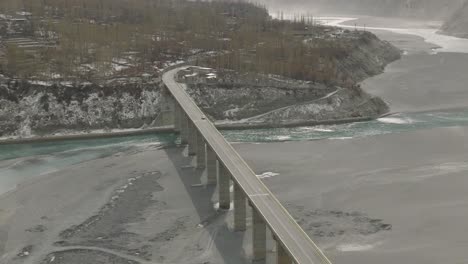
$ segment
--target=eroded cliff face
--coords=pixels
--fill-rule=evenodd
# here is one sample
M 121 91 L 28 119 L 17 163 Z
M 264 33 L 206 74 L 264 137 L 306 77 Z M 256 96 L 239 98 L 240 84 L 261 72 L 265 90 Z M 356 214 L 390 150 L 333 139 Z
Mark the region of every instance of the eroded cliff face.
M 349 51 L 346 56 L 339 60 L 338 67 L 339 65 L 338 73 L 342 75 L 349 76 L 353 82 L 360 82 L 367 78 L 377 75 L 383 72 L 385 68 L 388 64 L 401 58 L 401 51 L 388 42 L 381 40 L 373 34 L 369 32 L 356 32 L 354 38 L 344 40 Z
M 375 118 L 390 111 L 387 104 L 382 100 L 366 93 L 358 86 L 345 88 L 338 86 L 327 86 L 319 83 L 305 82 L 284 79 L 280 80 L 278 76 L 239 74 L 229 71 L 216 72 L 219 79 L 215 82 L 200 78 L 195 81 L 189 81 L 187 91 L 195 101 L 212 120 L 236 124 L 256 124 L 275 125 L 301 123 L 312 121 L 327 121 L 363 118 Z M 229 81 L 236 78 L 235 83 Z M 252 82 L 254 78 L 258 83 Z
M 468 38 L 468 1 L 465 1 L 464 5 L 459 9 L 449 18 L 448 18 L 444 24 L 441 29 L 444 34 L 452 35 L 457 37 Z
M 128 128 L 138 128 L 151 125 L 161 112 L 161 105 L 160 80 L 154 80 L 144 81 L 140 79 L 134 79 L 122 81 L 114 80 L 99 85 L 88 83 L 73 84 L 67 83 L 22 82 L 4 78 L 0 83 L 0 136 L 20 136 L 25 137 L 35 135 L 45 135 L 68 130 L 83 131 L 95 129 Z

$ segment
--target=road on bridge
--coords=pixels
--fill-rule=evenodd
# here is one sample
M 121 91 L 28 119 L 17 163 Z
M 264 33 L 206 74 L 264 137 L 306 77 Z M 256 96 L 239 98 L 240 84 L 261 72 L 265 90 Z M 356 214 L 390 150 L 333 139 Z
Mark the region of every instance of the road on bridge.
M 262 217 L 270 229 L 277 240 L 279 240 L 288 254 L 296 264 L 332 264 L 323 253 L 304 231 L 270 191 L 256 175 L 248 165 L 225 139 L 222 135 L 209 120 L 186 92 L 186 85 L 175 81 L 175 75 L 181 70 L 188 67 L 181 67 L 166 72 L 163 76 L 163 81 L 169 91 L 194 125 L 204 138 L 207 145 L 211 147 L 217 155 L 219 162 L 222 163 L 232 176 L 232 180 L 236 182 L 242 189 L 253 207 Z

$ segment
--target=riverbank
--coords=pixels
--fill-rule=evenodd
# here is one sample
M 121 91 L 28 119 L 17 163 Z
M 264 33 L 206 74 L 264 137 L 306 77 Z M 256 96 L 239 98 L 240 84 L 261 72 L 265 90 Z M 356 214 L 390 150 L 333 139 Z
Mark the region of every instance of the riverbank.
M 124 137 L 138 135 L 144 135 L 156 133 L 174 133 L 174 126 L 164 126 L 162 127 L 158 127 L 146 129 L 136 129 L 124 130 L 116 132 L 94 132 L 75 134 L 60 135 L 44 136 L 40 137 L 18 138 L 0 139 L 0 145 L 22 144 L 26 144 L 42 142 L 53 142 L 67 140 L 99 139 L 105 138 Z
M 100 132 L 93 132 L 77 134 L 58 135 L 26 138 L 12 138 L 4 139 L 0 138 L 0 146 L 4 145 L 27 144 L 45 142 L 55 142 L 67 140 L 101 139 L 108 138 L 114 138 L 141 135 L 175 133 L 174 126 L 163 126 L 146 129 L 132 129 L 115 132 L 108 132 L 104 133 Z M 259 122 L 255 123 L 243 122 L 236 123 L 219 121 L 214 123 L 217 129 L 222 131 L 233 130 L 272 129 L 273 128 L 287 128 L 307 126 L 335 125 L 370 121 L 377 118 L 372 117 L 363 117 L 361 118 L 351 118 L 327 120 L 318 120 L 296 121 L 272 123 Z M 377 117 L 381 118 L 393 115 L 394 113 L 387 113 Z

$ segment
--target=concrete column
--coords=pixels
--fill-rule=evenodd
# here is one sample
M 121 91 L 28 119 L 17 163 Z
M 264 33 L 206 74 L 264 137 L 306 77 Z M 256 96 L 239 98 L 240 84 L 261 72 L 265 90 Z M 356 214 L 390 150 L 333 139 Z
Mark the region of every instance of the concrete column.
M 207 156 L 206 160 L 207 176 L 207 184 L 216 184 L 217 182 L 217 159 L 216 154 L 212 148 L 208 145 L 206 145 Z
M 181 124 L 180 120 L 181 116 L 180 114 L 181 110 L 179 105 L 175 99 L 174 100 L 174 130 L 177 132 L 181 131 Z
M 178 120 L 177 118 L 178 123 L 177 126 L 180 130 L 180 131 L 182 135 L 182 129 L 184 125 L 184 120 L 183 115 L 184 117 L 185 113 L 181 106 L 177 103 L 176 102 L 178 111 L 175 113 L 178 114 Z
M 197 135 L 197 131 L 194 124 L 193 124 L 191 120 L 189 120 L 188 123 L 189 123 L 188 138 L 188 152 L 189 156 L 193 156 L 196 155 L 196 149 Z
M 260 215 L 254 207 L 253 210 L 253 261 L 256 262 L 264 262 L 266 259 L 266 224 L 262 217 Z
M 218 185 L 219 193 L 219 208 L 222 209 L 228 210 L 230 207 L 230 179 L 231 175 L 230 174 L 223 164 L 219 161 L 218 162 L 218 170 L 219 180 L 218 178 L 219 186 Z
M 181 139 L 181 144 L 187 144 L 188 142 L 189 126 L 189 122 L 188 118 L 181 108 L 181 119 L 180 117 L 181 122 L 181 135 L 180 133 Z
M 246 197 L 244 192 L 241 188 L 237 183 L 234 183 L 234 230 L 237 231 L 245 231 L 246 229 Z
M 280 241 L 276 240 L 277 260 L 277 264 L 291 264 L 293 263 L 292 260 L 281 243 Z
M 204 169 L 205 167 L 206 156 L 205 141 L 201 133 L 197 131 L 197 148 L 196 146 L 197 152 L 197 168 L 200 169 Z

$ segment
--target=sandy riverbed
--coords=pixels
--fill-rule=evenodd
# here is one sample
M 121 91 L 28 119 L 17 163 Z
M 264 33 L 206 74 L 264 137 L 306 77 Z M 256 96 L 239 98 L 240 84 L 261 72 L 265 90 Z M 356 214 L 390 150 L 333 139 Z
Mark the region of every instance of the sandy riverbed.
M 42 176 L 22 184 L 14 191 L 3 195 L 0 199 L 0 263 L 65 263 L 70 264 L 99 263 L 244 263 L 249 250 L 243 252 L 242 243 L 245 234 L 230 232 L 230 222 L 225 223 L 226 213 L 217 213 L 212 203 L 214 188 L 196 186 L 200 181 L 201 173 L 183 166 L 190 164 L 190 159 L 184 158 L 180 153 L 181 149 L 175 148 L 164 150 L 154 146 L 129 149 L 111 156 L 82 163 L 57 172 Z
M 340 140 L 327 140 L 302 143 L 286 143 L 255 145 L 243 145 L 238 147 L 240 151 L 256 171 L 272 171 L 280 175 L 265 180 L 267 184 L 280 200 L 286 204 L 291 213 L 301 219 L 303 227 L 320 245 L 335 263 L 466 263 L 468 256 L 466 252 L 467 239 L 465 233 L 468 202 L 468 193 L 466 192 L 468 167 L 468 128 L 453 127 L 356 139 Z M 372 225 L 377 219 L 382 219 L 378 226 Z M 353 213 L 359 216 L 350 217 Z

